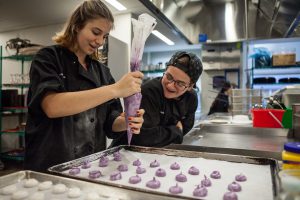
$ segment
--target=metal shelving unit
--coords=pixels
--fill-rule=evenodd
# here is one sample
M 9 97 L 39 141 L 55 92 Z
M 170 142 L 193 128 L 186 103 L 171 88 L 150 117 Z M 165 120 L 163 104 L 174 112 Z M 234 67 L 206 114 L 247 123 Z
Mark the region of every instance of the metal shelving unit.
M 298 79 L 300 76 L 300 70 L 299 59 L 300 51 L 299 46 L 300 42 L 299 38 L 284 38 L 282 39 L 276 39 L 256 40 L 248 41 L 247 46 L 248 51 L 245 55 L 247 56 L 247 60 L 245 63 L 247 67 L 246 70 L 247 76 L 249 79 L 248 83 L 250 88 L 257 89 L 261 89 L 263 92 L 263 97 L 267 97 L 273 94 L 277 90 L 291 85 L 300 84 Z M 289 55 L 289 53 L 295 54 L 295 64 L 287 64 L 292 62 L 286 62 L 286 65 L 283 61 L 283 66 L 278 66 L 278 63 L 273 64 L 273 55 Z M 256 66 L 255 60 L 260 53 L 260 50 L 265 57 L 261 58 L 265 60 L 265 66 Z
M 0 105 L 0 121 L 1 119 L 0 127 L 0 157 L 4 159 L 10 159 L 20 161 L 24 160 L 24 147 L 22 147 L 23 143 L 23 138 L 25 134 L 24 129 L 20 124 L 25 121 L 27 111 L 27 107 L 19 105 L 15 106 L 3 107 L 2 102 L 2 91 L 3 87 L 6 88 L 15 88 L 19 91 L 22 96 L 24 95 L 24 90 L 29 87 L 29 83 L 3 83 L 2 77 L 3 67 L 3 60 L 9 60 L 13 62 L 17 62 L 20 63 L 21 70 L 21 74 L 24 75 L 24 66 L 25 62 L 29 62 L 33 59 L 33 55 L 21 55 L 3 56 L 2 46 L 0 46 L 0 100 L 1 98 Z M 20 148 L 11 150 L 6 152 L 2 152 L 2 134 L 9 135 L 15 135 L 19 136 L 19 140 Z M 11 116 L 13 115 L 17 115 L 19 124 L 16 127 L 3 130 L 3 118 L 7 116 Z
M 300 66 L 290 66 L 278 67 L 274 67 L 270 66 L 272 67 L 256 68 L 251 68 L 252 80 L 252 87 L 253 89 L 257 89 L 266 88 L 272 90 L 276 90 L 289 85 L 300 84 L 300 83 L 282 83 L 278 82 L 278 79 L 285 77 L 293 76 L 300 77 Z M 276 82 L 274 83 L 254 83 L 253 80 L 255 78 L 263 77 L 267 77 L 268 76 L 275 76 L 276 78 Z

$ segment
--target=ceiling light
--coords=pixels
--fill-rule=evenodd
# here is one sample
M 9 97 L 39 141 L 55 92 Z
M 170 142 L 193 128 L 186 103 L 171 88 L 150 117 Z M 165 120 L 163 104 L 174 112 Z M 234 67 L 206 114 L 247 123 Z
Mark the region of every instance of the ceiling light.
M 104 0 L 107 2 L 117 9 L 117 10 L 122 11 L 128 9 L 126 7 L 116 0 Z
M 166 43 L 166 44 L 170 45 L 174 45 L 175 43 L 169 39 L 161 33 L 159 31 L 155 30 L 153 30 L 152 33 L 153 34 L 160 39 Z
M 225 28 L 226 40 L 231 41 L 235 41 L 237 40 L 236 27 L 234 22 L 235 20 L 234 11 L 234 7 L 233 3 L 226 3 L 225 6 Z

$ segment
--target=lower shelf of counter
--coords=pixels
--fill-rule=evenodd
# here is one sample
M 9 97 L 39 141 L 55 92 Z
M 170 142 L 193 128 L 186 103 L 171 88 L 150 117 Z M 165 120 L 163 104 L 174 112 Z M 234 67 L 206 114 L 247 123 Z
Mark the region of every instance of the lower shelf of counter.
M 0 136 L 2 134 L 13 134 L 21 136 L 25 136 L 25 132 L 21 130 L 17 129 L 11 129 L 9 130 L 4 130 L 0 132 Z
M 13 150 L 1 153 L 0 156 L 1 158 L 6 159 L 21 161 L 25 160 L 24 159 L 24 149 L 15 149 Z

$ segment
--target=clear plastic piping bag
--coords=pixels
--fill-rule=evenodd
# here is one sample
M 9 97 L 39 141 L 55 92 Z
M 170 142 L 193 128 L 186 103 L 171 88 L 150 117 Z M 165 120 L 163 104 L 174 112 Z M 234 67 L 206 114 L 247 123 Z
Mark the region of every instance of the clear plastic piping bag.
M 130 65 L 130 69 L 132 72 L 140 70 L 140 66 L 144 49 L 145 42 L 146 40 L 149 36 L 156 25 L 157 24 L 156 19 L 149 15 L 145 13 L 142 13 L 138 18 L 138 20 L 134 19 L 132 19 L 133 31 L 133 37 L 131 51 Z M 131 116 L 137 116 L 136 111 L 139 109 L 142 96 L 140 92 L 135 94 L 125 98 L 124 97 L 125 114 L 127 130 L 128 145 L 130 145 L 132 137 L 132 133 L 129 126 L 128 125 L 128 117 Z

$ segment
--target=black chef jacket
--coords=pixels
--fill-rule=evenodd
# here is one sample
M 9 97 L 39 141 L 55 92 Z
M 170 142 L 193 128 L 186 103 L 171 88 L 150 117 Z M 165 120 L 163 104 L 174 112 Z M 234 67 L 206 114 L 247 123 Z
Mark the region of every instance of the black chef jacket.
M 161 78 L 155 78 L 143 84 L 142 89 L 142 95 L 141 108 L 145 109 L 144 122 L 140 134 L 136 135 L 134 134 L 131 141 L 132 145 L 161 147 L 165 146 L 171 143 L 182 143 L 183 137 L 194 125 L 195 113 L 197 108 L 198 102 L 197 96 L 194 90 L 185 92 L 182 96 L 177 99 L 168 99 L 164 97 L 163 90 L 161 83 Z M 111 146 L 115 146 L 123 144 L 128 144 L 126 134 L 122 134 L 118 139 L 114 139 Z M 180 120 L 183 126 L 183 131 L 176 127 L 177 122 Z
M 114 99 L 96 107 L 75 115 L 65 117 L 53 118 L 48 118 L 41 108 L 41 101 L 45 94 L 50 91 L 58 92 L 69 92 L 87 90 L 111 84 L 115 82 L 108 68 L 99 62 L 87 56 L 88 70 L 85 70 L 80 64 L 76 55 L 68 49 L 58 45 L 47 47 L 39 51 L 34 58 L 31 65 L 30 74 L 30 86 L 28 96 L 28 114 L 25 138 L 25 168 L 37 171 L 44 171 L 51 166 L 58 164 L 106 149 L 106 136 L 112 138 L 119 134 L 112 132 L 112 125 L 117 116 L 123 111 L 119 99 Z
M 212 104 L 209 111 L 208 115 L 218 112 L 223 112 L 228 113 L 229 105 L 229 100 L 228 95 L 227 95 L 223 93 L 219 93 Z

